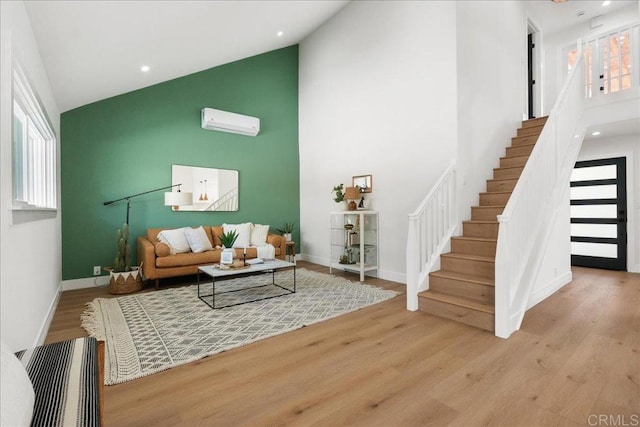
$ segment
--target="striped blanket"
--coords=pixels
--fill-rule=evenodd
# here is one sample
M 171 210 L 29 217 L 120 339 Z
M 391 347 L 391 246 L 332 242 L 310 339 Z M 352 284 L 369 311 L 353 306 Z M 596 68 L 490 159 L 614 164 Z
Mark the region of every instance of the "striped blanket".
M 96 339 L 87 337 L 45 345 L 16 353 L 16 355 L 26 369 L 35 391 L 35 400 L 32 426 L 100 426 L 98 390 L 98 365 Z

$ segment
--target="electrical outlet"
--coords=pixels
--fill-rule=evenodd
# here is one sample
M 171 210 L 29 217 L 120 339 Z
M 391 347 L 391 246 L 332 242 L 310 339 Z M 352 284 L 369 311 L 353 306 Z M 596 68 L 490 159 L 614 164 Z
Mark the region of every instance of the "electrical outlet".
M 101 275 L 101 266 L 94 266 L 93 268 L 93 272 L 94 276 L 98 276 Z

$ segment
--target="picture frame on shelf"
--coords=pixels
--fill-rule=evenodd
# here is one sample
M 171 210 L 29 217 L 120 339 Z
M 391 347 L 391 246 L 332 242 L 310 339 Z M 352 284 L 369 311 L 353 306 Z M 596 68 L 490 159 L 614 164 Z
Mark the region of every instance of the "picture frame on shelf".
M 366 175 L 354 176 L 352 178 L 352 186 L 359 188 L 360 193 L 372 193 L 372 175 L 368 174 L 370 175 Z

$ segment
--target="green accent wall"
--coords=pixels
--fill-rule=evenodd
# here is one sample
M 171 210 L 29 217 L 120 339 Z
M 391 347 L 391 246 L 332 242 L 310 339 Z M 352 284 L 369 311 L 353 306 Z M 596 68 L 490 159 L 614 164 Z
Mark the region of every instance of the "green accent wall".
M 116 252 L 115 234 L 126 219 L 126 201 L 104 206 L 103 202 L 171 185 L 171 166 L 175 164 L 239 170 L 239 210 L 235 212 L 175 212 L 164 205 L 164 190 L 131 199 L 130 224 L 132 249 L 135 257 L 135 238 L 151 227 L 173 227 L 249 222 L 269 224 L 272 231 L 288 220 L 299 224 L 298 75 L 298 46 L 295 45 L 217 67 L 70 110 L 61 115 L 61 152 L 62 272 L 63 280 L 91 277 L 94 265 L 112 265 Z M 258 117 L 261 121 L 261 133 L 253 137 L 201 129 L 200 110 L 207 107 Z M 299 242 L 299 228 L 293 238 Z

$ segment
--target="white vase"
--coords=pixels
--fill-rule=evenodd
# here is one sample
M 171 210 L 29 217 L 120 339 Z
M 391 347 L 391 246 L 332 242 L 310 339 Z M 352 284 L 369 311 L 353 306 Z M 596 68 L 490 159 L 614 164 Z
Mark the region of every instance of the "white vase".
M 288 242 L 292 241 L 292 233 L 283 233 L 283 235 L 286 241 Z
M 233 248 L 223 248 L 221 255 L 220 262 L 220 264 L 224 264 L 228 265 L 233 263 L 233 259 L 235 254 L 235 252 Z

